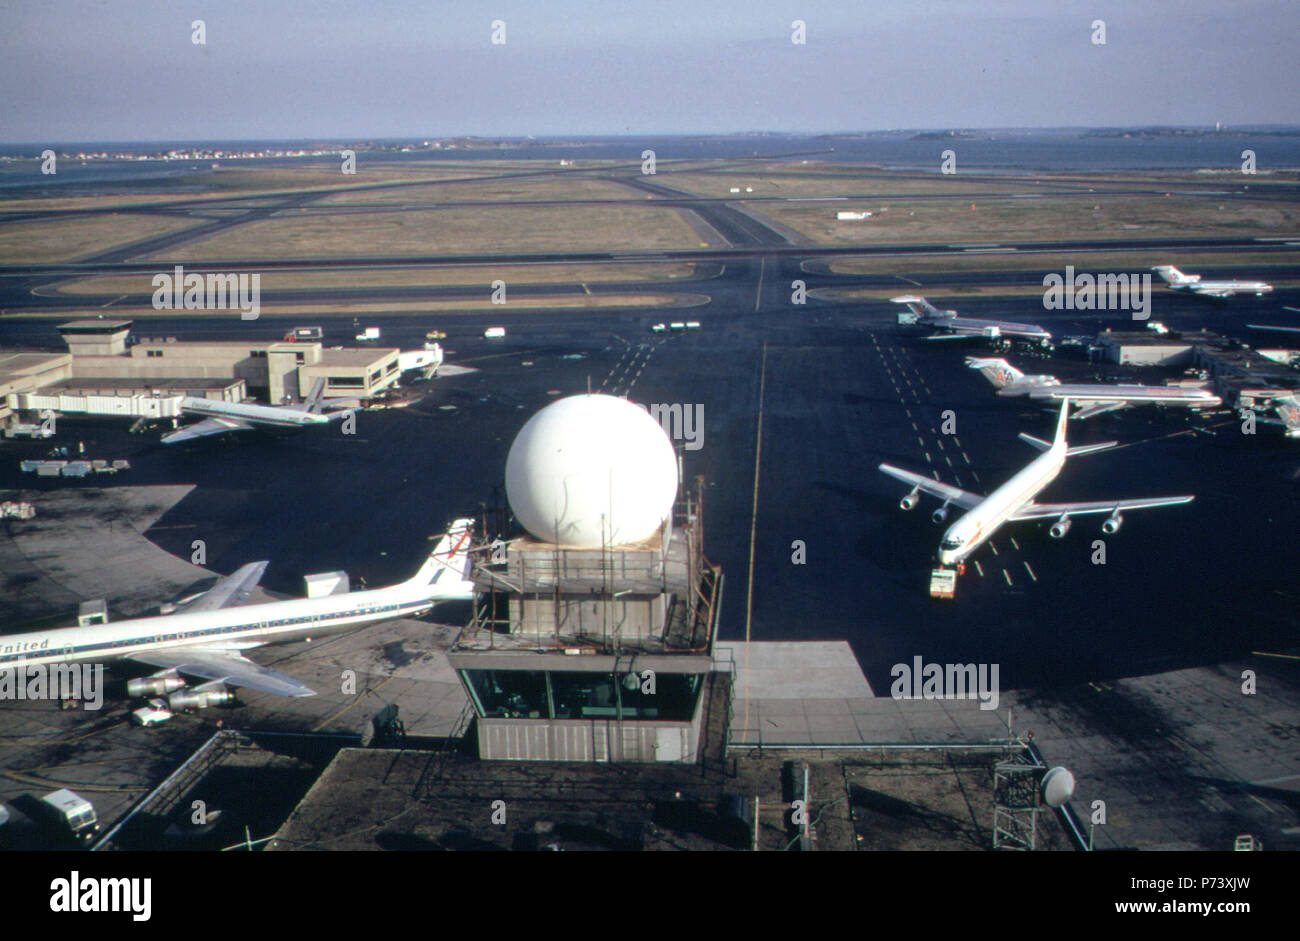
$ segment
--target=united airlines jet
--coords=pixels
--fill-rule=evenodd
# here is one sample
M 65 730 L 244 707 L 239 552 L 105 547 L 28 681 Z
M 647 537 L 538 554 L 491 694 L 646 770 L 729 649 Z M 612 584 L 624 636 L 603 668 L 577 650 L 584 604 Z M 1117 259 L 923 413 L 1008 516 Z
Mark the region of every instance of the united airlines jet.
M 457 519 L 413 577 L 399 584 L 379 589 L 249 605 L 244 604 L 265 567 L 265 561 L 246 565 L 205 593 L 179 603 L 177 613 L 85 626 L 0 636 L 0 671 L 55 664 L 126 659 L 162 670 L 152 678 L 156 692 L 166 692 L 184 685 L 179 673 L 212 681 L 195 692 L 223 683 L 286 696 L 311 696 L 314 691 L 290 676 L 253 663 L 241 653 L 253 647 L 317 636 L 428 610 L 440 602 L 473 598 L 473 583 L 469 578 L 469 549 L 473 519 Z

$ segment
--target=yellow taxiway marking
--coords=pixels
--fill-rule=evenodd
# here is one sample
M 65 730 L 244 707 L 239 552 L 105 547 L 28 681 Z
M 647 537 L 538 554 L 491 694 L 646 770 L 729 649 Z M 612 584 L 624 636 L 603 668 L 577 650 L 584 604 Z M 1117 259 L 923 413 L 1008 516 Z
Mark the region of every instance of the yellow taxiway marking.
M 323 719 L 312 728 L 312 732 L 319 731 L 335 719 L 362 702 L 365 696 L 353 696 L 347 703 Z M 368 695 L 373 694 L 397 677 L 393 673 L 365 692 Z
M 1024 561 L 1023 564 L 1025 568 L 1032 580 L 1036 582 L 1038 580 L 1034 572 L 1027 561 Z

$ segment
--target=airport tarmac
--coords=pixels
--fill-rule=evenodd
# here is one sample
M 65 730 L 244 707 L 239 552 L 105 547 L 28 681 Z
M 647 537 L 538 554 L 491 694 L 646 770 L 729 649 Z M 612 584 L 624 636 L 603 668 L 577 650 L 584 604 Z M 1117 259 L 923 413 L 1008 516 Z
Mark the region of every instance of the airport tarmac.
M 272 593 L 301 594 L 301 575 L 346 569 L 356 585 L 380 586 L 409 576 L 428 550 L 428 538 L 455 516 L 478 515 L 503 503 L 503 464 L 515 431 L 538 409 L 559 396 L 593 390 L 703 410 L 704 436 L 683 454 L 687 475 L 705 479 L 705 552 L 730 575 L 729 586 L 754 582 L 752 618 L 732 591 L 722 613 L 722 640 L 819 644 L 842 682 L 817 696 L 740 694 L 749 702 L 765 746 L 987 741 L 1001 719 L 971 703 L 895 702 L 887 697 L 891 667 L 920 655 L 927 663 L 996 663 L 1017 732 L 1032 729 L 1051 762 L 1071 765 L 1079 776 L 1081 798 L 1108 800 L 1110 845 L 1222 847 L 1231 832 L 1261 831 L 1276 846 L 1297 824 L 1295 605 L 1300 577 L 1289 548 L 1296 528 L 1300 451 L 1267 428 L 1245 437 L 1232 418 L 1133 411 L 1070 428 L 1072 444 L 1117 437 L 1121 448 L 1071 461 L 1046 496 L 1079 499 L 1196 493 L 1192 505 L 1135 514 L 1106 543 L 1107 563 L 1094 565 L 1096 527 L 1082 519 L 1064 541 L 1051 540 L 1034 524 L 1005 530 L 980 552 L 952 602 L 936 602 L 925 593 L 938 531 L 924 510 L 908 514 L 896 509 L 904 488 L 875 471 L 882 459 L 974 489 L 989 490 L 1033 457 L 1016 432 L 1045 435 L 1048 413 L 994 397 L 985 380 L 962 365 L 965 345 L 929 344 L 894 328 L 894 310 L 887 302 L 790 304 L 791 279 L 807 276 L 809 287 L 879 280 L 810 274 L 799 263 L 811 252 L 752 220 L 706 209 L 707 221 L 735 245 L 708 284 L 698 332 L 661 335 L 649 331 L 665 314 L 655 309 L 320 317 L 328 343 L 351 343 L 358 326 L 382 326 L 382 344 L 418 348 L 431 324 L 445 330 L 448 361 L 478 370 L 431 381 L 423 401 L 404 409 L 363 412 L 355 436 L 313 431 L 277 440 L 255 436 L 166 447 L 113 421 L 60 420 L 59 442 L 84 441 L 88 457 L 130 458 L 132 468 L 104 487 L 104 480 L 35 479 L 18 471 L 18 461 L 45 454 L 51 442 L 4 442 L 0 488 L 22 489 L 40 518 L 95 491 L 163 487 L 175 500 L 161 515 L 139 514 L 142 532 L 160 550 L 188 560 L 195 540 L 202 540 L 210 569 L 223 574 L 257 558 L 271 560 L 264 584 Z M 460 725 L 465 700 L 439 653 L 457 623 L 400 622 L 258 656 L 320 688 L 321 696 L 306 701 L 267 701 L 252 694 L 238 719 L 252 728 L 356 731 L 381 704 L 400 702 L 408 733 L 450 735 Z M 7 743 L 7 786 L 56 779 L 31 776 L 51 768 L 74 784 L 98 781 L 99 761 L 129 764 L 145 740 L 153 761 L 117 789 L 128 794 L 205 735 L 219 713 L 206 714 L 191 734 L 183 720 L 159 730 L 124 727 L 125 709 L 98 716 L 22 710 L 34 724 Z M 95 582 L 97 560 L 115 552 L 53 542 L 24 556 L 47 609 L 100 591 L 126 614 L 165 599 L 152 594 L 182 580 L 189 566 L 134 582 L 129 570 Z M 1178 329 L 1204 326 L 1242 336 L 1244 323 L 1281 320 L 1296 291 L 1220 304 L 1156 290 L 1151 317 Z M 1040 297 L 931 298 L 964 314 L 1039 322 L 1061 335 L 1133 327 L 1122 316 L 1043 311 Z M 286 322 L 212 316 L 135 318 L 139 334 L 183 339 L 280 336 Z M 4 318 L 0 346 L 56 343 L 53 320 Z M 102 738 L 122 748 L 79 772 L 85 745 Z M 1064 378 L 1085 368 L 1065 361 L 1012 358 Z M 362 698 L 334 692 L 345 669 L 357 669 Z M 1260 685 L 1251 698 L 1240 693 L 1242 669 L 1258 673 Z M 509 335 L 494 341 L 482 337 L 484 325 L 506 325 Z M 1111 373 L 1148 382 L 1159 381 L 1136 368 Z M 955 416 L 954 435 L 938 431 L 944 411 Z M 142 505 L 136 497 L 112 495 L 121 508 Z M 898 281 L 900 291 L 926 291 L 926 284 Z M 758 414 L 764 426 L 756 478 Z M 1031 263 L 1013 276 L 1040 279 Z
M 847 760 L 896 764 L 916 746 L 953 751 L 1008 742 L 1008 720 L 1018 735 L 1031 734 L 1048 762 L 1071 768 L 1078 781 L 1077 807 L 1104 800 L 1109 818 L 1095 833 L 1098 848 L 1225 848 L 1237 833 L 1254 833 L 1274 848 L 1291 847 L 1299 817 L 1300 753 L 1289 745 L 1300 704 L 1294 660 L 1262 657 L 1141 677 L 1002 692 L 997 710 L 981 709 L 976 700 L 894 700 L 888 686 L 873 692 L 847 642 L 757 642 L 751 645 L 723 641 L 715 658 L 735 671 L 729 746 L 748 774 L 773 774 L 772 762 L 803 754 L 836 764 L 842 752 L 872 756 Z M 254 653 L 255 660 L 297 677 L 320 691 L 316 697 L 295 700 L 241 690 L 239 707 L 211 709 L 149 730 L 131 726 L 117 686 L 100 712 L 61 711 L 49 702 L 5 704 L 7 734 L 0 741 L 0 801 L 67 785 L 93 799 L 106 827 L 167 776 L 221 724 L 259 732 L 328 733 L 359 737 L 378 710 L 395 703 L 411 741 L 435 742 L 462 733 L 468 718 L 465 696 L 445 656 L 461 623 L 451 605 L 435 621 L 402 619 L 306 643 L 264 648 Z M 129 555 L 146 541 L 135 529 L 123 525 L 103 548 Z M 94 567 L 93 556 L 72 555 L 62 573 L 73 582 Z M 972 829 L 950 824 L 972 846 L 983 841 L 978 807 Z M 1258 694 L 1242 695 L 1242 673 L 1256 672 Z M 139 488 L 137 506 L 175 492 Z M 551 813 L 563 811 L 565 802 L 557 796 L 547 805 Z M 459 773 L 475 781 L 481 773 L 467 766 Z
M 299 594 L 303 573 L 344 569 L 360 584 L 381 585 L 410 576 L 431 536 L 451 518 L 505 501 L 500 481 L 510 440 L 529 415 L 559 395 L 591 390 L 624 393 L 643 403 L 678 403 L 703 409 L 701 448 L 684 452 L 686 473 L 707 478 L 706 552 L 736 581 L 747 578 L 759 369 L 766 343 L 767 367 L 751 640 L 844 640 L 851 644 L 873 688 L 882 688 L 890 666 L 917 653 L 939 661 L 997 660 L 1006 687 L 1087 681 L 1206 663 L 1294 643 L 1292 610 L 1300 579 L 1284 548 L 1295 527 L 1294 479 L 1300 454 L 1272 428 L 1242 436 L 1235 422 L 1138 409 L 1070 427 L 1074 443 L 1117 437 L 1122 448 L 1072 460 L 1048 494 L 1081 499 L 1193 492 L 1193 505 L 1135 513 L 1107 544 L 1107 564 L 1092 565 L 1093 522 L 1081 519 L 1065 540 L 1048 540 L 1036 525 L 1009 527 L 975 558 L 951 605 L 936 605 L 926 594 L 926 578 L 939 533 L 923 512 L 898 512 L 902 486 L 875 471 L 880 460 L 942 476 L 975 491 L 997 484 L 1033 456 L 1015 433 L 1045 434 L 1048 413 L 995 397 L 984 379 L 961 364 L 964 351 L 900 337 L 879 305 L 810 305 L 805 312 L 706 320 L 699 334 L 662 337 L 648 332 L 649 318 L 566 313 L 513 325 L 505 340 L 487 341 L 446 317 L 448 357 L 479 371 L 428 383 L 429 396 L 409 408 L 362 413 L 357 436 L 303 434 L 282 439 L 217 440 L 179 449 L 126 433 L 122 422 L 65 419 L 66 439 L 86 441 L 88 455 L 130 458 L 133 467 L 113 484 L 195 487 L 148 531 L 151 540 L 183 559 L 202 538 L 210 569 L 228 573 L 248 560 L 271 559 L 264 584 L 281 594 Z M 18 460 L 48 451 L 48 443 L 6 442 L 0 486 L 43 492 L 87 487 L 92 482 L 42 481 L 18 473 Z M 1029 318 L 1029 300 L 963 304 L 963 312 Z M 1193 321 L 1197 301 L 1173 297 L 1162 314 L 1174 326 Z M 744 608 L 732 602 L 723 613 L 723 639 L 745 637 Z M 387 321 L 384 342 L 405 342 L 425 325 Z M 1039 307 L 1037 318 L 1064 332 L 1084 332 L 1088 319 L 1047 318 Z M 1070 375 L 1072 363 L 1020 359 L 1025 369 Z M 958 432 L 951 439 L 936 432 L 944 409 L 955 412 Z M 181 329 L 174 320 L 137 326 L 142 333 Z M 807 564 L 792 563 L 794 540 L 807 544 Z M 1234 318 L 1259 319 L 1250 300 Z

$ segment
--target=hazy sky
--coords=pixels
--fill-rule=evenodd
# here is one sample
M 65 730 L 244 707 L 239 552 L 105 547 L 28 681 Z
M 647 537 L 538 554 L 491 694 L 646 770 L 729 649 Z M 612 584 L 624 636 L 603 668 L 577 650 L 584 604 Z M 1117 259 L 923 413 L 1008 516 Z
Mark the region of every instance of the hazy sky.
M 242 0 L 52 0 L 43 3 L 0 0 L 0 142 L 134 140 L 649 134 L 867 130 L 893 128 L 1246 123 L 1300 123 L 1300 4 L 1295 0 L 981 0 L 974 2 L 780 0 L 600 2 L 537 0 L 246 2 Z M 206 46 L 191 43 L 191 20 L 205 21 Z M 790 42 L 795 19 L 806 22 L 806 45 Z M 491 44 L 492 21 L 506 23 L 505 45 Z M 1094 45 L 1092 22 L 1105 20 L 1106 45 Z

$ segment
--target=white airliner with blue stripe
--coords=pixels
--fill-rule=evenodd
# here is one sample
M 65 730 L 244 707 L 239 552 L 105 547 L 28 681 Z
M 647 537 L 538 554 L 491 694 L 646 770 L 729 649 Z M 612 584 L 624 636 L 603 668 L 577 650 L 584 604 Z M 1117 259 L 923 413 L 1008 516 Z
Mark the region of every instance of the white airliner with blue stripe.
M 250 563 L 222 580 L 209 591 L 184 603 L 179 613 L 88 626 L 0 636 L 0 671 L 52 664 L 126 659 L 175 673 L 286 696 L 311 696 L 315 692 L 294 678 L 248 661 L 241 651 L 263 645 L 313 637 L 374 622 L 424 612 L 440 602 L 473 598 L 473 582 L 469 579 L 472 519 L 457 519 L 413 577 L 390 587 L 320 597 L 244 605 L 267 563 Z
M 317 379 L 303 405 L 263 405 L 248 403 L 233 403 L 199 397 L 185 396 L 179 405 L 186 416 L 201 416 L 202 420 L 162 436 L 161 443 L 172 444 L 228 433 L 253 430 L 257 428 L 276 429 L 299 429 L 306 426 L 327 424 L 343 419 L 355 409 L 342 409 L 327 413 L 323 411 L 323 394 L 325 379 Z

